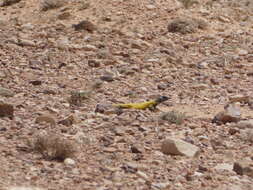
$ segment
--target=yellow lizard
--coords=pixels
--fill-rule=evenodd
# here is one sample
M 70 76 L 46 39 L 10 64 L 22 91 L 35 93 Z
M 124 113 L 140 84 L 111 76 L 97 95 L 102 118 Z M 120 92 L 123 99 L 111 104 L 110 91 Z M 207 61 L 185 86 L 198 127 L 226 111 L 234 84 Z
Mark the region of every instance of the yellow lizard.
M 139 109 L 143 110 L 148 108 L 149 109 L 154 110 L 158 104 L 159 104 L 169 99 L 167 96 L 161 96 L 157 98 L 157 99 L 144 102 L 139 103 L 135 103 L 121 104 L 113 104 L 113 106 L 124 109 Z

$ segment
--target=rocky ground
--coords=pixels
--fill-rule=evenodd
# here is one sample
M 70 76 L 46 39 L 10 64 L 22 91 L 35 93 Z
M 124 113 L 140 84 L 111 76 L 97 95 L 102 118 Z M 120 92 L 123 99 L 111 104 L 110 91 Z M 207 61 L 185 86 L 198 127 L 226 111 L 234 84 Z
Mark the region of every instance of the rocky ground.
M 69 1 L 51 0 L 0 0 L 0 155 L 0 189 L 17 189 L 21 190 L 20 186 L 25 187 L 53 190 L 63 189 L 98 190 L 120 189 L 153 190 L 211 189 L 224 190 L 253 190 L 253 93 L 252 89 L 253 77 L 253 2 L 249 0 L 159 0 L 155 1 L 133 0 L 73 0 Z M 113 112 L 95 113 L 96 106 L 119 103 L 140 102 L 157 97 L 159 95 L 169 96 L 169 100 L 157 106 L 157 111 L 126 109 L 119 115 Z

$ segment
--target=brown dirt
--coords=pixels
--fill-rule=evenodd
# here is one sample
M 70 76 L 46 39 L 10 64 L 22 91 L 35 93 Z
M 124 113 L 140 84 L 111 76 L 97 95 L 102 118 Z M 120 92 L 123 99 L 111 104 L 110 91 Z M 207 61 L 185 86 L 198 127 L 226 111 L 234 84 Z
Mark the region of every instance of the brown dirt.
M 155 189 L 210 189 L 225 190 L 229 189 L 248 190 L 253 189 L 252 178 L 246 175 L 241 176 L 230 170 L 215 170 L 215 165 L 223 163 L 233 164 L 236 160 L 247 159 L 253 161 L 253 147 L 251 142 L 241 138 L 240 133 L 229 134 L 230 124 L 218 126 L 210 122 L 215 114 L 221 111 L 231 96 L 241 94 L 253 97 L 252 85 L 253 81 L 253 2 L 245 0 L 199 0 L 187 9 L 178 1 L 174 0 L 163 1 L 125 0 L 76 0 L 68 1 L 59 8 L 41 11 L 40 0 L 23 0 L 9 6 L 0 7 L 0 86 L 14 91 L 15 97 L 0 97 L 0 101 L 14 105 L 14 118 L 0 117 L 0 124 L 0 189 L 6 189 L 10 186 L 33 186 L 49 189 L 88 189 L 92 190 L 121 189 L 134 189 L 138 190 Z M 61 162 L 44 159 L 41 155 L 27 150 L 25 142 L 42 131 L 53 131 L 78 142 L 81 146 L 75 158 L 76 166 L 67 166 Z M 159 112 L 127 110 L 121 115 L 106 115 L 93 113 L 98 103 L 137 102 L 152 98 L 157 95 L 171 96 L 170 102 L 158 106 Z M 189 140 L 201 149 L 200 157 L 192 159 L 181 156 L 172 156 L 164 155 L 160 152 L 161 142 L 168 136 L 174 136 Z M 167 32 L 168 23 L 180 17 L 200 19 L 208 24 L 207 28 L 198 28 L 192 33 L 183 34 Z M 170 110 L 184 111 L 189 118 L 180 126 L 157 122 L 160 114 Z M 34 122 L 40 114 L 51 115 L 57 122 L 71 115 L 75 116 L 75 121 L 70 127 L 60 124 L 53 126 Z M 83 99 L 81 105 L 70 105 L 68 100 L 72 91 L 92 89 L 90 97 Z M 76 31 L 72 26 L 85 19 L 95 25 L 94 31 L 80 30 Z M 248 104 L 240 104 L 243 118 L 253 118 L 253 113 Z M 99 88 L 90 88 L 102 75 L 110 78 Z M 133 146 L 137 149 L 139 153 L 132 153 Z

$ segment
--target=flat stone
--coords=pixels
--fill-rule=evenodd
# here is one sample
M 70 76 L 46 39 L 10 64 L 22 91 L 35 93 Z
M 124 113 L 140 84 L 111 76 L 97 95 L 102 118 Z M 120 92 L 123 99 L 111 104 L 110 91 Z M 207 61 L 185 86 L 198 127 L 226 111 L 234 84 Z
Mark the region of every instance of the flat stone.
M 223 163 L 219 164 L 214 167 L 214 169 L 219 170 L 225 170 L 232 171 L 233 169 L 233 164 Z
M 14 96 L 14 92 L 6 88 L 0 87 L 0 96 L 6 97 L 10 97 Z
M 206 84 L 199 84 L 192 86 L 193 89 L 200 90 L 204 90 L 208 88 L 208 85 Z
M 179 155 L 184 155 L 190 157 L 192 157 L 197 156 L 200 150 L 198 147 L 192 144 L 186 142 L 182 140 L 173 138 L 168 138 L 170 139 L 166 139 L 162 144 L 161 150 L 164 154 Z
M 55 119 L 49 115 L 40 115 L 42 116 L 38 116 L 35 121 L 35 123 L 48 123 L 52 125 L 53 126 L 57 125 L 56 124 Z
M 229 101 L 232 103 L 239 102 L 244 103 L 248 103 L 250 101 L 250 97 L 246 95 L 237 95 L 229 97 Z

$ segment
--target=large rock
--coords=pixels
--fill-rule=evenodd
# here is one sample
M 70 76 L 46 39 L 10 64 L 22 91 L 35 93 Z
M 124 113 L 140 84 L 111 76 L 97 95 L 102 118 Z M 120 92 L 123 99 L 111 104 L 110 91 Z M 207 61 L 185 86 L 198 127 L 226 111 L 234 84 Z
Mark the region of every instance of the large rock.
M 168 138 L 170 139 L 166 139 L 162 144 L 161 150 L 164 154 L 179 155 L 184 155 L 189 157 L 193 157 L 197 155 L 199 155 L 198 154 L 200 150 L 198 147 L 192 144 L 186 142 L 182 140 L 173 138 Z
M 241 115 L 240 108 L 232 104 L 228 104 L 230 105 L 225 106 L 225 110 L 220 112 L 216 115 L 212 121 L 213 123 L 222 124 L 228 123 L 231 122 L 237 122 L 241 119 Z
M 234 163 L 233 170 L 239 175 L 248 175 L 248 176 L 253 178 L 253 165 L 252 161 L 246 160 L 240 160 L 242 161 L 238 161 Z

